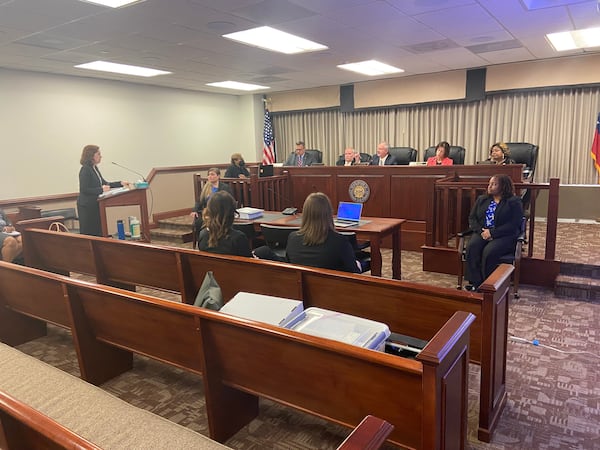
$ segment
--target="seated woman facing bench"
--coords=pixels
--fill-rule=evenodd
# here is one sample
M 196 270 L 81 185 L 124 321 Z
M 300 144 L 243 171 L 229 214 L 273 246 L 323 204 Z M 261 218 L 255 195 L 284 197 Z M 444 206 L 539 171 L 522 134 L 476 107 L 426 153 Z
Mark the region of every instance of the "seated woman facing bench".
M 22 242 L 21 237 L 18 233 L 14 236 L 15 229 L 6 215 L 3 210 L 0 210 L 0 245 L 2 260 L 8 262 L 13 262 L 22 252 Z

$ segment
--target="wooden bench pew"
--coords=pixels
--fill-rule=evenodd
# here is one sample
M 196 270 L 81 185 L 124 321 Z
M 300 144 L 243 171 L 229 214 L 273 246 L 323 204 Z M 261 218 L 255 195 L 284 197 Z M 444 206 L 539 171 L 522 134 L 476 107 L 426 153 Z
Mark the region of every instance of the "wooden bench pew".
M 28 229 L 23 236 L 26 264 L 46 270 L 83 272 L 95 275 L 99 283 L 114 285 L 129 283 L 181 293 L 183 302 L 192 304 L 207 271 L 212 270 L 227 300 L 240 291 L 246 291 L 303 300 L 305 307 L 315 306 L 347 313 L 386 323 L 393 332 L 409 335 L 428 340 L 457 311 L 466 311 L 475 315 L 476 319 L 471 329 L 471 360 L 481 365 L 479 439 L 489 442 L 506 401 L 506 344 L 511 266 L 502 264 L 482 285 L 478 294 L 397 280 L 393 280 L 245 258 L 217 255 L 179 248 Z M 71 261 L 67 258 L 53 256 L 60 251 L 78 255 Z
M 36 449 L 67 449 L 96 450 L 104 448 L 121 449 L 144 448 L 160 449 L 189 448 L 209 450 L 228 448 L 202 435 L 154 414 L 131 405 L 103 390 L 65 372 L 6 345 L 0 343 L 0 443 L 0 448 L 7 450 Z
M 11 264 L 0 263 L 0 280 L 32 285 L 36 277 L 60 285 L 69 308 L 70 324 L 83 378 L 94 383 L 100 383 L 130 368 L 132 353 L 138 353 L 196 373 L 202 372 L 211 438 L 223 442 L 258 415 L 258 397 L 262 396 L 346 426 L 355 427 L 366 414 L 373 414 L 386 420 L 395 427 L 389 439 L 398 445 L 419 448 L 463 448 L 466 441 L 466 429 L 469 334 L 468 329 L 475 316 L 459 311 L 439 330 L 415 361 L 360 348 L 183 304 L 163 300 L 107 286 L 98 285 Z M 31 295 L 30 290 L 7 301 L 8 294 L 3 287 L 0 291 L 0 310 L 11 308 L 14 312 L 26 309 L 18 306 L 20 298 Z M 40 303 L 44 301 L 43 291 L 35 294 Z M 320 383 L 306 383 L 317 378 Z

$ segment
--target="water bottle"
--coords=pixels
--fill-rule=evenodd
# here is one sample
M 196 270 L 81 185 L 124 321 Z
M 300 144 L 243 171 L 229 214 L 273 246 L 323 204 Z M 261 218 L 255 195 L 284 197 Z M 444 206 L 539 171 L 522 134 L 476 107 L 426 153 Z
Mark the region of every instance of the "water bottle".
M 139 220 L 135 217 L 132 217 L 130 221 L 130 230 L 132 239 L 140 239 L 141 235 L 140 224 Z
M 125 233 L 123 220 L 117 220 L 117 229 L 118 239 L 123 240 L 125 239 Z

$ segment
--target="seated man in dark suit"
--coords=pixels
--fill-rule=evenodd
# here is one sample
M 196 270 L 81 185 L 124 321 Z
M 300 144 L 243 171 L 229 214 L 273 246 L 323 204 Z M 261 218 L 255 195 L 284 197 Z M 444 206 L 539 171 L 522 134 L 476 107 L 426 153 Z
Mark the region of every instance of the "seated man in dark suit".
M 370 165 L 376 165 L 380 166 L 387 165 L 398 165 L 399 163 L 397 159 L 392 155 L 389 154 L 389 144 L 385 141 L 380 143 L 377 147 L 377 153 L 371 161 Z
M 317 162 L 312 155 L 305 152 L 305 145 L 303 141 L 298 141 L 296 144 L 295 152 L 289 156 L 283 166 L 296 166 L 300 167 L 309 166 Z
M 337 166 L 349 166 L 353 165 L 360 164 L 361 160 L 360 157 L 360 153 L 354 149 L 350 147 L 345 149 L 344 154 L 336 163 Z

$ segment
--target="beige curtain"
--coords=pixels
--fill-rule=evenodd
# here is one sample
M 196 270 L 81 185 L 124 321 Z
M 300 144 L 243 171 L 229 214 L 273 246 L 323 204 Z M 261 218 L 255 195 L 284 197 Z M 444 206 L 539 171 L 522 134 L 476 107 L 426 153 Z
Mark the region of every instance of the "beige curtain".
M 598 176 L 593 166 L 590 151 L 597 116 L 600 111 L 600 87 L 583 87 L 509 93 L 489 94 L 484 101 L 419 105 L 363 110 L 350 113 L 342 113 L 336 110 L 280 113 L 274 114 L 274 124 L 279 147 L 278 158 L 283 161 L 282 145 L 288 155 L 295 141 L 304 138 L 308 148 L 320 148 L 324 153 L 324 163 L 332 166 L 347 145 L 363 152 L 374 154 L 378 143 L 385 139 L 391 146 L 409 146 L 419 150 L 419 160 L 423 159 L 425 149 L 443 140 L 466 148 L 465 164 L 473 164 L 488 157 L 489 147 L 496 141 L 534 143 L 540 147 L 535 179 L 539 182 L 545 182 L 550 178 L 559 177 L 562 184 L 597 184 Z

